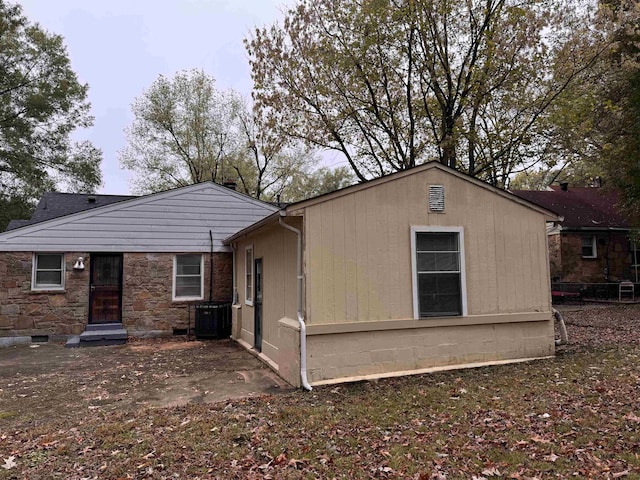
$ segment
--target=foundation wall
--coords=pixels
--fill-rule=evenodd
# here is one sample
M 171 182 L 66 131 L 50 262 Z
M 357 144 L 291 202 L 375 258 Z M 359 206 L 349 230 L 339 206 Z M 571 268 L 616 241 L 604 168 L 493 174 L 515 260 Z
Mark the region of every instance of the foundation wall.
M 407 372 L 433 367 L 460 366 L 477 363 L 487 363 L 518 359 L 554 356 L 554 338 L 553 321 L 549 318 L 544 320 L 507 323 L 443 326 L 386 330 L 376 330 L 372 324 L 368 331 L 359 331 L 329 334 L 308 335 L 307 339 L 309 380 L 311 384 L 328 380 L 337 380 L 369 375 L 382 375 L 397 372 Z

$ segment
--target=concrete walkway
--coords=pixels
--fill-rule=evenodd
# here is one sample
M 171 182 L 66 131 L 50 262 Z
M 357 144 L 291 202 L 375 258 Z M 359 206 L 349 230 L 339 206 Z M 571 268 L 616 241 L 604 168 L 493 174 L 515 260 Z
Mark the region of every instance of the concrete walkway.
M 30 422 L 51 414 L 64 417 L 66 413 L 83 409 L 103 411 L 137 409 L 141 407 L 167 407 L 193 403 L 214 402 L 286 391 L 292 388 L 266 366 L 230 340 L 216 341 L 160 341 L 144 340 L 117 346 L 96 347 L 81 349 L 66 349 L 59 344 L 22 345 L 0 349 L 0 416 L 19 417 Z

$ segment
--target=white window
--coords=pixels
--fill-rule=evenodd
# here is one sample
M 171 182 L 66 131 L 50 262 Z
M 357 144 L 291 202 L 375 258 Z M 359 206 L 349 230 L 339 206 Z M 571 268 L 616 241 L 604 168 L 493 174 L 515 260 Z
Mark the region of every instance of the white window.
M 462 227 L 412 227 L 411 233 L 413 284 L 414 319 L 438 316 L 463 316 L 467 315 L 466 296 L 466 285 L 464 259 L 464 233 Z
M 51 254 L 34 254 L 33 260 L 32 279 L 32 290 L 64 290 L 64 285 L 65 267 L 63 254 Z
M 199 300 L 203 299 L 203 256 L 199 254 L 174 255 L 174 267 L 173 300 Z
M 253 262 L 253 246 L 247 246 L 245 252 L 245 303 L 248 305 L 253 305 Z
M 582 236 L 582 258 L 597 258 L 596 240 L 596 236 Z

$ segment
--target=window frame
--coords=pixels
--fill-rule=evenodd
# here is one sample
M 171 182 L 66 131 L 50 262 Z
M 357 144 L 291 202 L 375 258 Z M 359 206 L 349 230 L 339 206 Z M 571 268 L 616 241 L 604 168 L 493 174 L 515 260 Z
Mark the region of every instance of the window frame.
M 254 267 L 254 253 L 253 244 L 252 244 L 245 247 L 244 262 L 245 266 L 244 273 L 244 294 L 245 304 L 249 306 L 254 306 L 254 274 L 255 276 Z M 251 259 L 250 262 L 247 262 L 247 256 L 250 251 L 251 255 Z M 250 279 L 249 283 L 247 280 L 250 275 Z
M 595 235 L 582 235 L 581 238 L 581 257 L 587 259 L 594 259 L 598 258 L 597 253 L 597 240 Z M 586 238 L 590 238 L 591 240 L 592 255 L 584 255 L 582 254 L 582 250 L 584 247 L 584 242 Z
M 172 301 L 177 302 L 187 301 L 202 300 L 204 299 L 204 255 L 200 253 L 195 252 L 191 253 L 173 254 L 173 264 L 172 287 Z M 188 255 L 200 255 L 200 296 L 176 296 L 177 278 L 177 263 L 178 257 Z
M 422 320 L 436 318 L 447 318 L 451 317 L 456 318 L 465 317 L 468 315 L 467 304 L 467 292 L 466 279 L 465 256 L 464 227 L 448 226 L 411 226 L 410 230 L 411 234 L 411 257 L 412 279 L 413 313 L 414 320 Z M 416 238 L 418 233 L 457 233 L 458 237 L 460 280 L 461 300 L 461 315 L 441 317 L 436 316 L 430 317 L 420 317 L 418 290 L 418 278 L 416 248 Z
M 65 291 L 66 262 L 65 255 L 66 254 L 57 252 L 34 252 L 32 258 L 32 272 L 31 291 Z M 44 284 L 39 286 L 37 283 L 38 261 L 38 255 L 56 255 L 60 257 L 61 261 L 61 284 Z M 48 269 L 47 271 L 59 271 L 55 270 Z

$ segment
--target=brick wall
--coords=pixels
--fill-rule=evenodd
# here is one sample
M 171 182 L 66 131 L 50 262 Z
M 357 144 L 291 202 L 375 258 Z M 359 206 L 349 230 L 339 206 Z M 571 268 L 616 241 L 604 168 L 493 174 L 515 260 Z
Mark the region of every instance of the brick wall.
M 65 291 L 31 291 L 32 261 L 33 254 L 29 252 L 0 252 L 0 337 L 41 335 L 58 336 L 75 335 L 81 333 L 88 322 L 90 254 L 79 252 L 65 253 Z M 188 324 L 188 302 L 172 302 L 173 254 L 125 253 L 123 257 L 123 282 L 122 319 L 124 325 L 132 335 L 148 332 L 172 334 L 174 329 L 185 329 Z M 214 280 L 213 301 L 230 301 L 232 297 L 232 253 L 214 253 Z M 209 255 L 205 254 L 204 297 L 208 300 L 209 276 Z M 72 267 L 79 256 L 85 257 L 85 271 L 74 271 Z
M 31 291 L 32 265 L 33 254 L 29 252 L 0 252 L 0 336 L 63 335 L 80 334 L 86 324 L 88 313 L 89 275 L 89 260 L 85 261 L 85 271 L 73 271 L 73 265 L 79 256 L 87 257 L 86 253 L 65 253 L 65 291 Z
M 582 235 L 578 233 L 563 233 L 561 241 L 562 276 L 561 281 L 566 282 L 588 282 L 597 283 L 610 281 L 614 282 L 630 278 L 631 263 L 628 238 L 626 234 L 596 234 L 596 246 L 597 258 L 582 258 Z
M 550 273 L 552 281 L 557 281 L 561 280 L 562 276 L 562 266 L 561 243 L 561 234 L 555 234 L 553 235 L 548 235 L 549 262 L 550 264 Z

